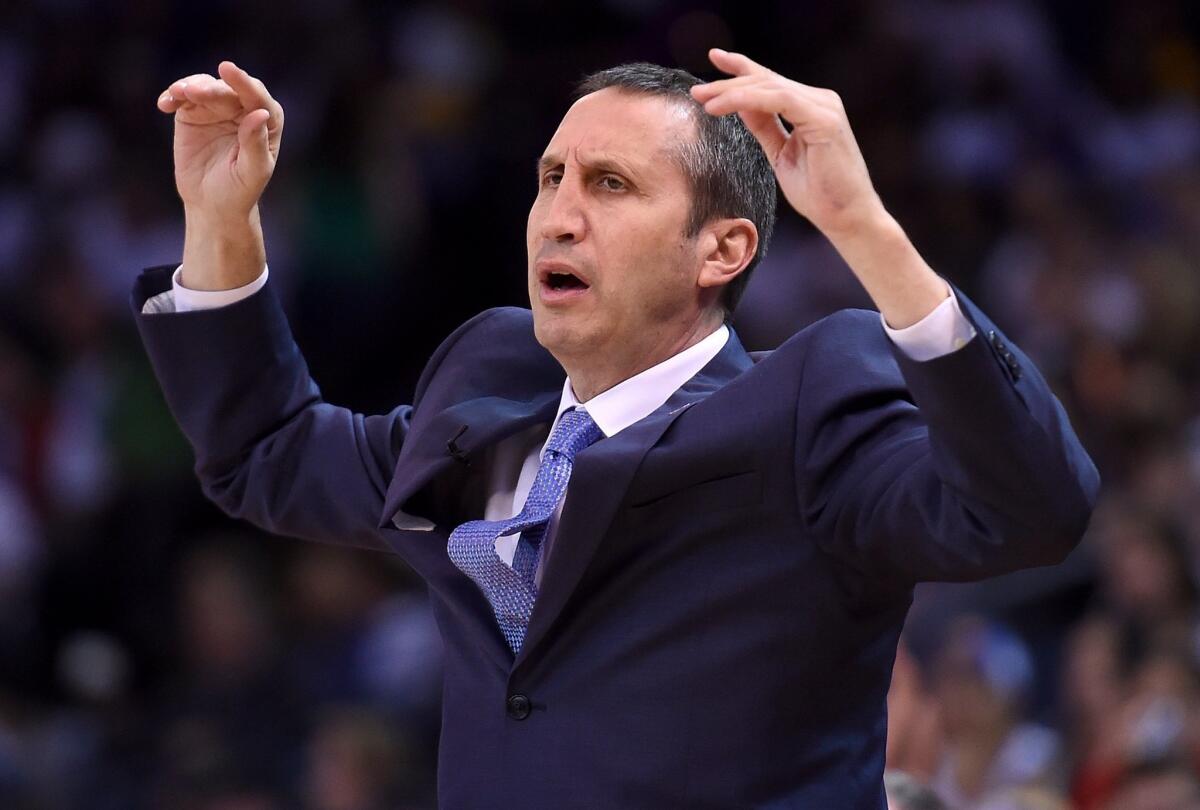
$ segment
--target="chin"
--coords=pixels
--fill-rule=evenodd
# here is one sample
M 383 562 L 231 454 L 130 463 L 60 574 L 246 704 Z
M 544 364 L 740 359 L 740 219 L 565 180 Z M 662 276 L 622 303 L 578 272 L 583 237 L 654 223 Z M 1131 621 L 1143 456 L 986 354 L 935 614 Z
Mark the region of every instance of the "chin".
M 540 344 L 556 357 L 570 356 L 585 351 L 590 342 L 588 333 L 577 323 L 572 323 L 570 318 L 560 315 L 547 313 L 536 307 L 533 309 L 535 337 Z

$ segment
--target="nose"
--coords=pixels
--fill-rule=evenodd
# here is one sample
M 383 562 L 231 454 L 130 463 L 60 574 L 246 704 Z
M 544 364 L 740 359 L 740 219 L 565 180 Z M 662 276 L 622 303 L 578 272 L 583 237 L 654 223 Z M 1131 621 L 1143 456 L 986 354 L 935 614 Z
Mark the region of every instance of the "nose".
M 564 172 L 559 184 L 551 193 L 541 231 L 543 239 L 566 243 L 576 243 L 584 238 L 587 228 L 587 221 L 584 209 L 584 191 L 578 178 L 573 172 Z

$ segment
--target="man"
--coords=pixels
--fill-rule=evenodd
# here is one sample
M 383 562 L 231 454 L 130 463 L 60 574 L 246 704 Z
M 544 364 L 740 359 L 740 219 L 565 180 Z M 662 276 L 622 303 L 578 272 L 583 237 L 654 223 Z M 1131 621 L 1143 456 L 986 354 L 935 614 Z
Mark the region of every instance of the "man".
M 204 491 L 230 513 L 277 532 L 396 551 L 426 580 L 446 651 L 438 800 L 449 808 L 884 808 L 885 701 L 893 655 L 915 581 L 965 579 L 1061 560 L 1083 533 L 1098 483 L 1094 469 L 1040 375 L 988 320 L 925 264 L 876 195 L 836 94 L 789 81 L 741 55 L 713 50 L 711 60 L 733 78 L 702 85 L 684 72 L 633 64 L 591 76 L 543 153 L 527 232 L 531 310 L 491 309 L 461 327 L 431 356 L 411 406 L 365 417 L 321 402 L 268 283 L 256 202 L 275 166 L 284 114 L 262 84 L 231 63 L 171 85 L 157 104 L 175 117 L 176 180 L 188 223 L 182 265 L 143 273 L 133 297 L 141 332 L 170 406 L 195 449 Z M 832 240 L 883 314 L 842 313 L 806 330 L 756 364 L 724 321 L 774 221 L 772 173 L 791 205 Z

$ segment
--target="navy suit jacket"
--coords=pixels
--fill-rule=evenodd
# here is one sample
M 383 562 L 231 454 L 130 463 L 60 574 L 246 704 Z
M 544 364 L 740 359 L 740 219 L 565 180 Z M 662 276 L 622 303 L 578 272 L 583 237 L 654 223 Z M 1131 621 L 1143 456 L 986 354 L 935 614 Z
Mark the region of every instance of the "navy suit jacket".
M 393 551 L 424 578 L 445 646 L 444 708 L 439 757 L 439 802 L 446 808 L 816 808 L 882 808 L 887 694 L 897 641 L 916 581 L 973 579 L 1062 560 L 1085 530 L 1098 484 L 1096 471 L 1038 371 L 964 295 L 960 305 L 980 334 L 962 349 L 930 362 L 914 362 L 893 347 L 874 312 L 842 311 L 808 328 L 756 363 L 733 336 L 712 361 L 651 416 L 579 453 L 522 651 L 513 658 L 482 593 L 447 557 L 447 534 L 460 522 L 483 515 L 486 449 L 517 431 L 553 420 L 565 373 L 535 339 L 528 309 L 487 310 L 456 330 L 430 358 L 411 404 L 368 417 L 322 402 L 271 288 L 221 310 L 141 316 L 144 299 L 170 287 L 169 266 L 141 275 L 132 301 L 147 351 L 175 416 L 196 451 L 196 469 L 206 494 L 229 513 L 277 533 Z M 400 512 L 430 519 L 428 531 L 401 530 L 393 520 Z

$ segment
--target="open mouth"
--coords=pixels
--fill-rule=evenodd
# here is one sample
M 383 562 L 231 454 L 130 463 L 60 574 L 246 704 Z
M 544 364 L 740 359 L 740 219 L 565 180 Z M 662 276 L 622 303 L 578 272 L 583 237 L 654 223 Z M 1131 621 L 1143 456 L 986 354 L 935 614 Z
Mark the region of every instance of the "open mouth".
M 537 262 L 536 270 L 539 281 L 539 289 L 538 296 L 542 304 L 549 306 L 564 306 L 571 305 L 580 300 L 587 294 L 591 286 L 585 273 L 578 272 L 575 266 L 565 261 L 542 259 Z
M 547 276 L 544 283 L 551 291 L 559 291 L 582 290 L 587 289 L 588 285 L 578 277 L 572 273 L 564 271 L 552 271 Z

